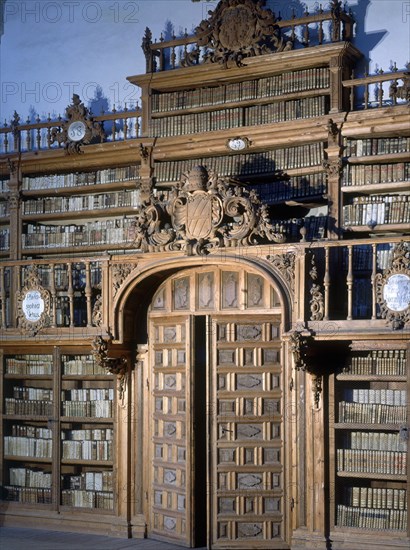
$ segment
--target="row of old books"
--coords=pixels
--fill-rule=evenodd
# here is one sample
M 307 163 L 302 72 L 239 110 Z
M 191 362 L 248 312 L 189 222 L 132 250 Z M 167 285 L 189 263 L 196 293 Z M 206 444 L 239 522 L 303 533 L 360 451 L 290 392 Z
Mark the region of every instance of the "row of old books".
M 133 234 L 134 219 L 124 217 L 100 221 L 88 222 L 83 225 L 74 225 L 76 224 L 62 225 L 26 224 L 24 228 L 25 232 L 22 236 L 22 245 L 24 249 L 35 248 L 50 248 L 84 246 L 93 246 L 102 244 L 111 245 L 117 245 L 133 242 Z
M 346 156 L 355 156 L 359 157 L 386 154 L 392 154 L 406 152 L 410 152 L 410 137 L 385 137 L 381 138 L 347 139 L 344 140 L 345 150 Z
M 51 355 L 38 355 L 29 354 L 25 355 L 18 355 L 11 357 L 6 357 L 6 373 L 9 374 L 42 375 L 51 375 L 53 368 L 53 359 Z
M 344 390 L 345 399 L 350 402 L 361 403 L 382 404 L 404 406 L 407 404 L 407 390 L 381 388 L 383 389 L 352 388 Z
M 5 414 L 10 415 L 19 415 L 42 416 L 48 416 L 52 415 L 53 409 L 53 405 L 51 401 L 47 400 L 37 400 L 21 399 L 9 398 L 5 397 Z
M 140 203 L 140 194 L 139 190 L 121 190 L 121 191 L 99 194 L 77 196 L 65 197 L 55 197 L 39 198 L 35 200 L 31 200 L 23 201 L 23 214 L 26 215 L 50 213 L 59 213 L 81 211 L 88 211 L 112 208 L 137 207 Z
M 24 467 L 9 467 L 9 481 L 10 485 L 16 486 L 36 488 L 51 488 L 52 479 L 52 475 L 50 471 L 45 471 L 38 468 L 33 469 Z
M 273 122 L 282 122 L 304 118 L 309 118 L 318 116 L 322 116 L 328 113 L 329 107 L 328 96 L 318 96 L 314 97 L 282 102 L 276 102 L 265 105 L 257 105 L 244 109 L 244 125 L 249 126 L 261 124 L 269 124 Z
M 108 374 L 106 370 L 96 363 L 92 355 L 86 355 L 70 356 L 62 355 L 63 375 L 103 375 Z
M 113 457 L 112 441 L 108 441 L 102 440 L 103 441 L 87 440 L 82 441 L 72 440 L 64 440 L 62 443 L 62 458 L 67 459 L 105 461 L 110 461 Z
M 52 493 L 50 488 L 21 487 L 19 486 L 5 485 L 4 488 L 5 500 L 27 504 L 51 504 L 52 500 Z
M 93 401 L 98 400 L 107 400 L 112 401 L 114 398 L 114 390 L 111 388 L 77 388 L 75 389 L 66 389 L 62 390 L 61 395 L 62 400 L 77 401 L 85 401 L 89 400 Z
M 330 75 L 328 68 L 323 67 L 319 68 L 313 68 L 290 72 L 254 80 L 228 84 L 215 87 L 199 88 L 191 90 L 185 90 L 168 93 L 155 93 L 152 97 L 152 112 L 164 112 L 205 106 L 270 97 L 295 92 L 328 88 Z
M 6 179 L 0 178 L 0 193 L 5 193 L 9 192 L 9 179 Z
M 38 272 L 39 278 L 43 287 L 52 288 L 59 290 L 67 290 L 69 285 L 69 277 L 68 266 L 65 262 L 64 264 L 56 264 L 52 266 L 46 265 L 42 265 L 38 266 Z M 71 263 L 71 278 L 73 289 L 80 289 L 85 288 L 87 276 L 86 271 L 86 267 L 84 263 Z M 90 283 L 92 288 L 97 288 L 101 281 L 101 267 L 99 263 L 95 262 L 90 262 Z M 23 276 L 25 280 L 25 269 L 23 266 Z
M 113 428 L 96 428 L 90 429 L 86 429 L 82 429 L 64 430 L 61 433 L 61 439 L 71 441 L 82 441 L 86 440 L 95 441 L 111 441 L 113 438 Z
M 407 469 L 407 452 L 391 451 L 382 451 L 358 449 L 337 449 L 337 468 L 338 472 L 344 472 L 395 475 L 406 475 Z
M 346 503 L 350 506 L 365 508 L 371 508 L 401 510 L 407 510 L 407 493 L 406 489 L 388 488 L 383 488 L 361 487 L 352 486 L 344 488 Z
M 373 424 L 377 423 L 382 424 L 394 424 L 405 423 L 407 420 L 407 406 L 366 403 L 356 403 L 341 401 L 339 404 L 339 422 L 346 423 L 358 423 Z
M 382 450 L 393 451 L 407 451 L 407 441 L 401 437 L 399 432 L 384 432 L 362 431 L 353 431 L 345 434 L 346 447 L 353 449 Z
M 0 229 L 0 250 L 3 251 L 8 251 L 10 248 L 10 232 L 9 228 L 4 228 L 6 229 Z
M 252 188 L 257 192 L 259 196 L 264 202 L 271 203 L 280 202 L 296 198 L 314 197 L 323 195 L 327 190 L 326 175 L 323 172 L 300 176 L 292 176 L 285 180 L 277 181 L 270 183 L 252 184 Z
M 62 490 L 62 505 L 65 506 L 87 508 L 93 508 L 109 510 L 113 509 L 114 498 L 112 492 L 77 490 Z
M 149 131 L 149 135 L 155 137 L 165 137 L 222 130 L 232 128 L 287 121 L 325 115 L 328 111 L 328 100 L 326 96 L 317 97 L 270 103 L 266 105 L 257 105 L 249 107 L 224 109 L 181 115 L 168 116 L 151 119 Z
M 0 218 L 9 216 L 10 211 L 9 210 L 9 202 L 7 201 L 0 201 Z
M 375 350 L 363 355 L 357 355 L 349 358 L 348 362 L 344 368 L 343 372 L 347 373 L 360 375 L 403 376 L 406 374 L 407 365 L 406 352 L 405 350 Z
M 23 190 L 33 190 L 50 189 L 66 187 L 86 186 L 100 184 L 128 181 L 135 179 L 139 179 L 139 165 L 133 165 L 131 166 L 111 168 L 92 172 L 80 172 L 60 174 L 54 174 L 30 176 L 23 176 L 22 183 Z
M 48 388 L 43 388 L 20 386 L 13 386 L 13 398 L 17 400 L 38 400 L 53 401 L 53 390 Z
M 352 203 L 347 205 L 343 206 L 343 221 L 345 227 L 366 225 L 372 227 L 384 224 L 406 224 L 410 223 L 410 195 L 374 195 L 370 196 L 364 196 L 354 197 Z
M 354 186 L 369 185 L 383 183 L 389 183 L 409 181 L 410 179 L 410 162 L 397 162 L 399 163 L 371 164 L 348 164 L 344 166 L 343 173 L 343 178 L 342 185 L 347 186 Z
M 337 525 L 340 527 L 354 527 L 362 529 L 381 530 L 394 530 L 407 531 L 407 511 L 403 510 L 385 510 L 370 508 L 349 507 L 341 504 L 337 506 Z
M 62 475 L 62 484 L 65 489 L 89 491 L 98 491 L 109 492 L 113 491 L 113 470 L 102 470 L 100 471 L 89 471 L 83 472 L 79 475 L 65 474 Z
M 52 439 L 47 439 L 23 436 L 4 436 L 4 454 L 6 455 L 30 457 L 41 458 L 51 458 L 52 454 Z
M 183 175 L 195 166 L 202 165 L 214 171 L 218 176 L 230 176 L 234 177 L 267 174 L 271 174 L 278 170 L 287 170 L 315 166 L 321 166 L 324 158 L 324 150 L 323 141 L 299 146 L 272 150 L 261 153 L 239 154 L 216 157 L 204 157 L 186 160 L 159 162 L 155 164 L 155 176 L 158 183 L 179 181 Z
M 100 400 L 92 400 L 82 401 L 78 400 L 74 401 L 62 401 L 62 415 L 66 417 L 75 417 L 98 418 L 112 418 L 113 414 L 113 401 L 106 399 Z
M 25 424 L 13 424 L 11 428 L 11 435 L 13 436 L 35 438 L 48 439 L 52 439 L 52 430 L 48 428 L 36 426 Z

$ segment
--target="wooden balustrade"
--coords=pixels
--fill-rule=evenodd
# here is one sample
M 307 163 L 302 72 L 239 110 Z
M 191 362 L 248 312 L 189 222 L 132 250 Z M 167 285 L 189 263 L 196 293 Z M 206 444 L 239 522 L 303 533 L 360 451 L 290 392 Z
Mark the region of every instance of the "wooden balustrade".
M 60 116 L 55 120 L 50 119 L 50 114 L 46 121 L 41 121 L 38 117 L 33 124 L 28 120 L 24 123 L 20 124 L 20 116 L 15 112 L 12 120 L 9 124 L 5 121 L 3 127 L 0 127 L 0 154 L 5 154 L 36 151 L 50 149 L 58 149 L 62 144 L 57 140 L 53 140 L 53 130 L 60 130 L 63 120 Z M 126 106 L 123 111 L 117 111 L 114 107 L 111 113 L 106 113 L 92 117 L 95 122 L 102 123 L 105 130 L 105 135 L 104 142 L 116 142 L 139 138 L 141 135 L 141 111 L 138 106 L 134 109 L 128 110 Z
M 309 264 L 313 260 L 313 265 L 322 265 L 322 269 L 306 269 L 305 280 L 300 283 L 307 289 L 314 287 L 315 292 L 305 293 L 305 322 L 315 322 L 315 327 L 320 330 L 321 322 L 325 327 L 328 321 L 349 322 L 380 319 L 380 312 L 377 302 L 376 283 L 377 275 L 390 267 L 395 246 L 402 241 L 399 237 L 379 238 L 377 244 L 369 238 L 361 241 L 336 241 L 292 244 L 292 250 L 296 251 L 296 258 Z M 0 270 L 0 325 L 2 329 L 15 328 L 16 319 L 12 313 L 14 305 L 11 284 L 13 277 L 23 287 L 26 279 L 26 270 L 32 265 L 36 265 L 41 285 L 50 292 L 51 300 L 50 326 L 66 328 L 95 326 L 95 303 L 101 296 L 104 288 L 112 287 L 114 283 L 110 279 L 105 287 L 102 281 L 104 271 L 102 265 L 105 261 L 109 274 L 110 260 L 101 261 L 97 258 L 88 258 L 69 261 L 47 260 L 38 260 L 11 262 L 3 261 Z M 276 253 L 280 254 L 284 252 L 283 245 L 278 245 Z

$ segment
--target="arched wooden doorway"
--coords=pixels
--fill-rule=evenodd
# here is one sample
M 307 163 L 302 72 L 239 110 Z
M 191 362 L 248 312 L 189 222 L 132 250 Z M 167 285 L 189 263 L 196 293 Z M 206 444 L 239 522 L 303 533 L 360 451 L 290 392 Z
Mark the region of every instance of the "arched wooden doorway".
M 278 295 L 267 279 L 258 272 L 242 268 L 205 266 L 181 271 L 167 279 L 159 288 L 153 298 L 148 315 L 149 352 L 146 364 L 147 426 L 144 475 L 147 504 L 148 536 L 178 543 L 190 547 L 207 545 L 213 548 L 286 548 L 286 495 L 285 464 L 288 451 L 284 445 L 285 377 L 281 339 L 283 312 Z

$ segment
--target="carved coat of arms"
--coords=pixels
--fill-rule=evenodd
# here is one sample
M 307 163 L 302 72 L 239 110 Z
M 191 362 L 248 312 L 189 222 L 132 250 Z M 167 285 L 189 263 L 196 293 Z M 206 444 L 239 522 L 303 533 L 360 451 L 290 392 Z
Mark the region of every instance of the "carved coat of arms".
M 245 188 L 238 182 L 225 178 L 218 178 L 214 172 L 202 166 L 196 166 L 185 175 L 179 185 L 173 188 L 168 197 L 157 197 L 152 194 L 138 210 L 134 225 L 134 241 L 131 246 L 147 251 L 181 250 L 189 254 L 205 254 L 218 247 L 246 246 L 263 242 L 283 242 L 285 238 L 282 232 L 275 231 L 270 222 L 266 205 L 262 204 L 256 193 Z

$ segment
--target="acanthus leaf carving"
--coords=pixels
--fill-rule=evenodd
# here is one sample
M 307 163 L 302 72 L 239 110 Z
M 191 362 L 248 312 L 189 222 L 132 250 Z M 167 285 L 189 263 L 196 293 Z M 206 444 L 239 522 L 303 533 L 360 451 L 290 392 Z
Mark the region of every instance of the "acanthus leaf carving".
M 126 264 L 115 264 L 112 266 L 113 290 L 113 297 L 115 297 L 118 291 L 129 274 L 137 267 L 137 263 L 130 263 Z
M 312 378 L 312 388 L 315 406 L 318 408 L 319 406 L 322 389 L 323 374 L 320 369 L 314 363 L 312 359 L 308 359 L 308 351 L 313 342 L 312 336 L 303 334 L 299 331 L 296 330 L 291 333 L 289 341 L 290 345 L 290 349 L 293 355 L 295 369 L 298 371 L 303 371 L 309 373 Z
M 204 255 L 217 248 L 243 246 L 272 242 L 282 243 L 285 239 L 284 234 L 275 230 L 270 221 L 267 206 L 261 202 L 256 193 L 247 189 L 238 182 L 228 178 L 218 178 L 214 172 L 202 166 L 196 166 L 183 176 L 182 181 L 172 189 L 168 198 L 151 194 L 149 199 L 138 209 L 134 225 L 134 247 L 148 252 L 180 250 L 189 255 Z
M 195 31 L 198 46 L 205 47 L 207 52 L 204 58 L 204 62 L 219 63 L 226 67 L 230 61 L 241 67 L 243 59 L 267 53 L 276 52 L 292 49 L 293 44 L 290 38 L 283 37 L 275 15 L 271 10 L 263 8 L 264 1 L 255 2 L 252 0 L 221 0 L 214 11 L 209 11 L 209 18 L 202 21 Z
M 283 276 L 293 295 L 295 284 L 295 254 L 292 252 L 288 252 L 284 254 L 267 255 L 267 260 L 271 262 L 274 268 L 278 270 Z
M 106 340 L 101 336 L 96 336 L 92 343 L 92 353 L 96 362 L 99 367 L 116 376 L 118 381 L 119 399 L 123 401 L 126 385 L 128 366 L 126 358 L 122 356 L 118 358 L 112 358 L 108 357 L 108 349 L 111 339 Z

